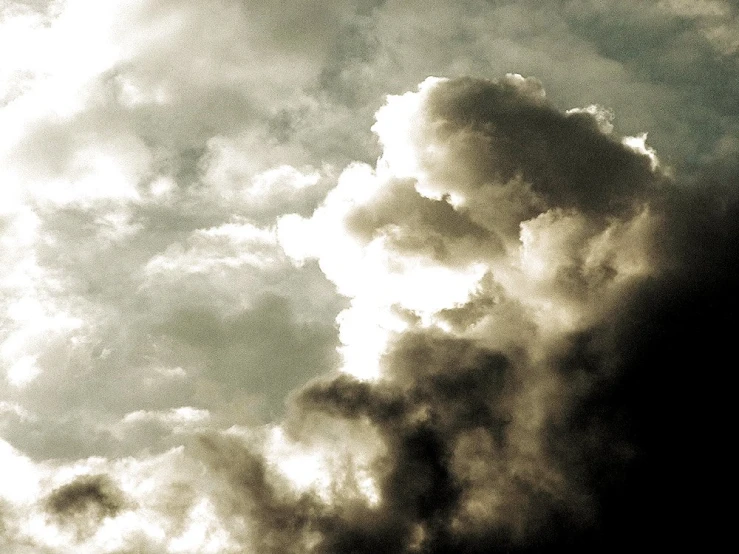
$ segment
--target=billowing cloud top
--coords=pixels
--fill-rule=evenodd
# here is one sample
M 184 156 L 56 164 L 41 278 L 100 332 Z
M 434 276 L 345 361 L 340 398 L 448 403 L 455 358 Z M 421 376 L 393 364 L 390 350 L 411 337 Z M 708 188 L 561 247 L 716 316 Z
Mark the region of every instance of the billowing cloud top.
M 707 430 L 725 418 L 720 381 L 733 351 L 725 336 L 737 311 L 739 208 L 736 189 L 739 145 L 737 9 L 731 2 L 443 2 L 296 2 L 182 2 L 54 0 L 0 3 L 0 238 L 0 468 L 0 550 L 15 553 L 441 553 L 607 551 L 706 542 L 712 447 Z

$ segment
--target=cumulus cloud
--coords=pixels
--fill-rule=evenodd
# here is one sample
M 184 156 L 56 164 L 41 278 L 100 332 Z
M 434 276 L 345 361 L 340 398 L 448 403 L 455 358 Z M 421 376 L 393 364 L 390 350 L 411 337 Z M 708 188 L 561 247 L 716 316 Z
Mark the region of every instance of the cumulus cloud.
M 673 453 L 654 435 L 659 418 L 648 414 L 649 405 L 659 413 L 673 405 L 656 397 L 661 363 L 676 364 L 675 357 L 654 350 L 687 332 L 673 320 L 687 317 L 690 296 L 723 296 L 735 267 L 730 228 L 722 222 L 737 206 L 724 191 L 686 191 L 662 171 L 653 151 L 637 139 L 613 137 L 599 110 L 560 111 L 547 101 L 540 83 L 513 74 L 497 82 L 475 79 L 425 81 L 417 92 L 388 100 L 389 109 L 378 112 L 378 134 L 386 148 L 375 169 L 351 166 L 311 219 L 285 218 L 280 235 L 287 252 L 301 260 L 315 256 L 327 275 L 353 302 L 339 317 L 344 359 L 343 373 L 311 384 L 297 394 L 293 417 L 309 418 L 316 413 L 373 430 L 379 453 L 370 469 L 378 501 L 346 502 L 340 481 L 332 503 L 306 492 L 288 499 L 266 480 L 265 460 L 243 446 L 211 444 L 215 466 L 225 470 L 258 528 L 258 544 L 275 551 L 345 552 L 481 552 L 496 549 L 558 548 L 563 542 L 587 548 L 627 543 L 644 531 L 637 490 L 657 475 L 650 472 Z M 433 297 L 424 303 L 370 277 L 362 284 L 358 267 L 370 260 Z M 471 279 L 460 300 L 451 298 L 433 281 L 431 269 L 461 273 Z M 425 223 L 425 202 L 440 202 L 452 215 L 438 219 L 451 230 Z M 698 246 L 686 237 L 711 237 L 719 227 L 725 233 L 713 253 L 693 251 Z M 445 255 L 419 241 L 411 244 L 397 239 L 411 232 L 445 241 Z M 691 271 L 689 256 L 709 256 L 718 268 L 700 277 Z M 471 229 L 482 229 L 497 237 L 495 249 L 486 241 L 458 241 Z M 699 331 L 688 358 L 716 345 L 709 332 Z M 486 189 L 516 194 L 523 193 L 497 205 L 479 199 Z M 706 210 L 696 219 L 685 218 L 685 207 L 701 198 Z M 364 318 L 374 322 L 374 336 L 365 336 L 355 325 Z M 709 206 L 721 197 L 733 207 L 721 215 Z M 386 114 L 407 115 L 411 122 L 385 123 Z M 706 308 L 716 318 L 726 317 L 731 307 Z M 399 128 L 408 134 L 384 139 L 383 132 Z M 672 496 L 661 489 L 660 509 Z
M 512 74 L 498 82 L 470 79 L 424 81 L 418 92 L 390 98 L 374 126 L 385 149 L 376 169 L 351 166 L 311 219 L 289 217 L 281 221 L 280 236 L 287 252 L 301 259 L 315 255 L 327 276 L 352 298 L 352 305 L 339 317 L 346 375 L 310 386 L 297 397 L 302 410 L 325 412 L 340 419 L 363 420 L 378 429 L 385 451 L 376 470 L 381 507 L 373 528 L 354 521 L 335 533 L 319 531 L 318 551 L 334 552 L 354 548 L 353 536 L 370 551 L 442 551 L 528 543 L 556 520 L 563 530 L 585 524 L 597 511 L 595 494 L 584 475 L 569 475 L 572 464 L 598 465 L 599 460 L 564 460 L 547 442 L 565 426 L 573 406 L 587 396 L 597 380 L 611 381 L 617 371 L 608 359 L 573 387 L 559 366 L 573 336 L 616 319 L 617 308 L 641 284 L 662 274 L 666 262 L 653 256 L 660 217 L 649 205 L 669 185 L 646 151 L 630 148 L 604 128 L 599 112 L 575 111 L 563 114 L 549 103 L 539 82 Z M 606 456 L 626 464 L 633 453 L 629 444 L 616 442 Z M 401 285 L 385 285 L 361 266 L 379 265 Z M 457 276 L 456 299 L 449 291 L 441 276 Z M 536 540 L 549 540 L 560 531 L 551 529 Z M 594 442 L 601 441 L 598 428 L 590 430 Z M 473 311 L 471 319 L 450 315 Z
M 706 429 L 727 418 L 716 399 L 731 350 L 722 335 L 733 324 L 737 226 L 736 10 L 731 2 L 532 1 L 304 1 L 285 7 L 272 2 L 30 1 L 0 3 L 0 331 L 0 464 L 12 478 L 0 477 L 0 550 L 11 552 L 383 552 L 598 551 L 669 544 L 675 528 L 702 530 L 705 495 L 713 483 Z

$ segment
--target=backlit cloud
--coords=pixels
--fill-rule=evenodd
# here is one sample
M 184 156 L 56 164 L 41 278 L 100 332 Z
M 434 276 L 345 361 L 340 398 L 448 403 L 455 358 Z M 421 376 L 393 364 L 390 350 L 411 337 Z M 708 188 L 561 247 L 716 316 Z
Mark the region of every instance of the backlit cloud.
M 604 551 L 708 544 L 708 491 L 717 488 L 716 448 L 707 431 L 727 419 L 720 389 L 734 353 L 725 337 L 736 312 L 738 215 L 737 10 L 731 1 L 435 1 L 257 2 L 25 0 L 0 3 L 0 463 L 0 550 L 15 553 L 347 553 Z

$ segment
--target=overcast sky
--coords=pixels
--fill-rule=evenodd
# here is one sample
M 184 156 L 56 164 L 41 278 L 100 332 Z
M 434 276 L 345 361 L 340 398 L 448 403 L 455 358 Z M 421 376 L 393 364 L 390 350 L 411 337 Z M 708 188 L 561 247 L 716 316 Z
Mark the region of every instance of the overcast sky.
M 702 536 L 702 516 L 683 511 L 705 505 L 697 475 L 709 467 L 707 434 L 730 347 L 718 337 L 736 322 L 739 255 L 739 6 L 735 0 L 292 0 L 0 0 L 0 551 L 11 553 L 141 553 L 371 554 L 519 552 L 632 548 L 636 539 L 660 549 L 676 527 Z

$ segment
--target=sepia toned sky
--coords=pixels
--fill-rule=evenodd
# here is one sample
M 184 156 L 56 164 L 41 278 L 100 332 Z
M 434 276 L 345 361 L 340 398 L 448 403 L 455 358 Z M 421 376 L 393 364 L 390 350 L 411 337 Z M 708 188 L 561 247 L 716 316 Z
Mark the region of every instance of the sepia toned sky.
M 237 553 L 282 554 L 597 552 L 706 543 L 710 523 L 705 512 L 716 448 L 707 435 L 724 414 L 732 343 L 721 338 L 735 326 L 739 264 L 739 6 L 735 0 L 386 0 L 16 0 L 0 0 L 0 551 L 12 554 Z

